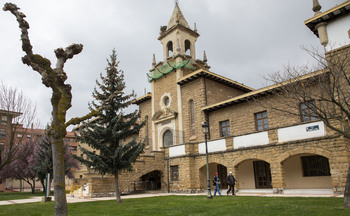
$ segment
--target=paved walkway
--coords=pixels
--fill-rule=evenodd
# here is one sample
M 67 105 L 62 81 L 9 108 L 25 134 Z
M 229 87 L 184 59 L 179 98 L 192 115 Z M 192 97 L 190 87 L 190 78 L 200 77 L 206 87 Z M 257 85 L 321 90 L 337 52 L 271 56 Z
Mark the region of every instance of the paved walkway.
M 331 194 L 327 195 L 311 194 L 259 194 L 241 193 L 237 193 L 237 196 L 253 196 L 274 197 L 343 197 L 343 195 Z M 204 196 L 207 194 L 205 193 L 195 193 L 191 194 L 179 193 L 142 193 L 144 194 L 123 195 L 121 199 L 142 198 L 161 196 L 169 196 L 173 195 L 186 196 Z M 67 195 L 67 202 L 69 203 L 86 202 L 96 201 L 115 200 L 115 197 L 111 197 L 89 198 L 82 198 L 72 197 L 69 195 Z M 14 200 L 0 201 L 0 205 L 20 204 L 27 203 L 41 202 L 42 201 L 42 197 L 38 196 L 40 197 L 33 197 L 29 199 L 20 199 Z

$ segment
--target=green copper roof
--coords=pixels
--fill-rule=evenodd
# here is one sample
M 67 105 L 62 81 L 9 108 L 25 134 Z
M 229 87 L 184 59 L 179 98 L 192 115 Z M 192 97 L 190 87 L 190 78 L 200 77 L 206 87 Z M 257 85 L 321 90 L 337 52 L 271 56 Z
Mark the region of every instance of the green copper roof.
M 195 70 L 195 68 L 191 63 L 191 59 L 189 59 L 184 61 L 178 62 L 167 62 L 162 65 L 155 68 L 152 72 L 148 73 L 147 72 L 148 81 L 150 82 L 153 80 L 159 79 L 161 77 L 167 74 L 176 69 L 181 68 L 186 68 L 190 69 Z

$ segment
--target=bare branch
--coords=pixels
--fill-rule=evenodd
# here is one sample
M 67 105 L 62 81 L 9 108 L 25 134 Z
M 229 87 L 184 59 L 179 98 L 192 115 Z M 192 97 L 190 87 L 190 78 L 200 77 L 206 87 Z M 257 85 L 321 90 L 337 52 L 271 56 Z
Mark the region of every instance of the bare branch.
M 314 48 L 308 49 L 304 47 L 303 49 L 313 58 L 317 61 L 318 65 L 311 69 L 306 66 L 298 67 L 286 66 L 283 72 L 274 73 L 265 78 L 275 84 L 271 95 L 266 97 L 279 97 L 279 99 L 274 100 L 275 104 L 264 104 L 263 106 L 280 112 L 287 113 L 291 115 L 303 116 L 298 107 L 303 103 L 308 103 L 314 101 L 315 105 L 309 107 L 314 117 L 320 119 L 332 130 L 343 135 L 350 139 L 350 127 L 348 119 L 350 119 L 350 47 L 329 52 L 324 55 L 318 50 Z M 319 69 L 319 71 L 311 72 L 314 69 Z M 259 99 L 255 100 L 261 105 Z
M 22 45 L 22 49 L 27 55 L 32 56 L 33 54 L 32 50 L 32 46 L 29 39 L 28 30 L 30 28 L 28 22 L 23 18 L 27 17 L 21 12 L 17 10 L 21 9 L 19 8 L 14 4 L 10 3 L 6 3 L 3 8 L 4 11 L 10 11 L 16 17 L 20 27 L 22 34 L 21 33 Z
M 76 125 L 82 122 L 83 121 L 90 119 L 93 117 L 97 116 L 99 112 L 100 111 L 92 110 L 90 113 L 82 117 L 78 117 L 70 119 L 65 125 L 66 128 L 70 126 L 71 125 Z

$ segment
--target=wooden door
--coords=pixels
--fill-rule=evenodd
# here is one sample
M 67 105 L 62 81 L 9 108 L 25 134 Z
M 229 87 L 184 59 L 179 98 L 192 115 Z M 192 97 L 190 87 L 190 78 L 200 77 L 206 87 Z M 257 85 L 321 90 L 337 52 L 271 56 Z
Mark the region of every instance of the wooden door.
M 271 177 L 270 164 L 264 161 L 254 161 L 253 163 L 254 167 L 255 183 L 256 188 L 272 188 L 271 179 Z

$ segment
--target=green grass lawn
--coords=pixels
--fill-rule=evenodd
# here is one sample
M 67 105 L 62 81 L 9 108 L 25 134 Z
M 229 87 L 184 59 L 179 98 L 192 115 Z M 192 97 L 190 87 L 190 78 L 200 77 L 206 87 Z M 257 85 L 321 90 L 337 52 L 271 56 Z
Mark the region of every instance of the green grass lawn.
M 289 215 L 308 216 L 315 215 L 319 216 L 323 215 L 327 216 L 340 215 L 350 215 L 350 209 L 343 209 L 343 198 L 297 198 L 275 197 L 234 197 L 230 196 L 216 197 L 212 200 L 207 200 L 205 196 L 169 196 L 165 197 L 159 197 L 132 199 L 125 199 L 122 204 L 118 204 L 114 201 L 103 201 L 68 204 L 69 215 L 153 215 L 179 215 L 183 216 L 188 215 L 250 215 L 248 216 L 257 215 L 261 216 L 268 215 Z M 35 203 L 27 204 L 5 205 L 0 206 L 0 215 L 54 215 L 54 202 L 48 203 Z
M 30 192 L 1 192 L 0 195 L 0 201 L 9 200 L 23 199 L 27 199 L 34 196 L 44 196 L 44 193 L 41 191 L 37 191 L 33 194 Z M 53 197 L 53 192 L 51 191 L 50 195 L 52 195 Z

